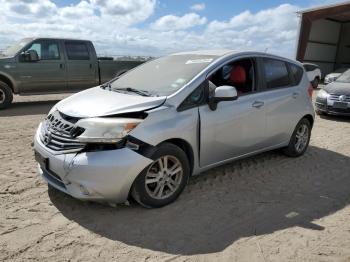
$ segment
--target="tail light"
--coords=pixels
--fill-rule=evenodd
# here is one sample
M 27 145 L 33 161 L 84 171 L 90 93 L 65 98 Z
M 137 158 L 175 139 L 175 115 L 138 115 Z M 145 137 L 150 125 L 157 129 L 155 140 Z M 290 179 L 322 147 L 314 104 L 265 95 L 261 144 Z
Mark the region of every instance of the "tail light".
M 307 90 L 308 92 L 309 97 L 312 98 L 313 92 L 314 90 L 311 84 L 312 83 L 310 83 Z

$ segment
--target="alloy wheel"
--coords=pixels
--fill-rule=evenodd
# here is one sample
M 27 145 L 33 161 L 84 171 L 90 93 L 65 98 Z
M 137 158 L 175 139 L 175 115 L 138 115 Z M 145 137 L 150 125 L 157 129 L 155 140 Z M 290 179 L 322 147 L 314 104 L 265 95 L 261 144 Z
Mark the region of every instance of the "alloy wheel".
M 149 168 L 146 175 L 145 182 L 146 190 L 149 195 L 156 199 L 164 199 L 169 197 L 176 192 L 180 185 L 183 177 L 183 168 L 181 163 L 175 156 L 166 155 L 157 159 L 153 163 Z
M 296 133 L 295 147 L 296 151 L 300 153 L 301 152 L 304 150 L 307 145 L 309 137 L 309 127 L 305 124 L 301 124 Z

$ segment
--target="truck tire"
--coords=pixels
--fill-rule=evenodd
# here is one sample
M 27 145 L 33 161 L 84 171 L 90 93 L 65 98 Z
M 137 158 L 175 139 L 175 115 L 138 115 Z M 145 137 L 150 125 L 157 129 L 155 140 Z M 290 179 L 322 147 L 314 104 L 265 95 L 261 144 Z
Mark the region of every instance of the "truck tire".
M 1 81 L 0 82 L 0 109 L 4 109 L 10 106 L 13 100 L 13 94 L 11 88 L 5 83 Z

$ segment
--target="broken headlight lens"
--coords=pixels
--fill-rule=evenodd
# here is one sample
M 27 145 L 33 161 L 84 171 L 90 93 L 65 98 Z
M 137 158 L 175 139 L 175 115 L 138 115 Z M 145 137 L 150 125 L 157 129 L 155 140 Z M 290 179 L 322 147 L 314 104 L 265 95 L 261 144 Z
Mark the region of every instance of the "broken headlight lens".
M 136 127 L 143 121 L 142 119 L 132 118 L 85 118 L 87 119 L 82 119 L 77 122 L 76 125 L 77 126 L 85 129 L 85 131 L 80 135 L 76 138 L 81 142 L 90 143 L 117 143 Z

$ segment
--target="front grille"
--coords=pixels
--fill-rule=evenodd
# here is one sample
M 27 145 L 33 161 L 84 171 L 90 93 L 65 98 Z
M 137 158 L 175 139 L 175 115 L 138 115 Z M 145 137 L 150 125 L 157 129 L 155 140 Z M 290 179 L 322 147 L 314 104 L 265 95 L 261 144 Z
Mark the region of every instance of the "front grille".
M 330 106 L 328 106 L 327 109 L 332 112 L 337 113 L 341 113 L 350 114 L 350 108 L 345 109 L 337 108 Z
M 348 95 L 331 94 L 330 94 L 329 96 L 329 100 L 336 101 L 346 102 L 350 102 L 350 96 Z M 342 101 L 341 99 L 342 96 Z
M 78 120 L 75 119 L 71 120 L 72 119 L 66 120 L 69 118 L 64 118 L 59 111 L 55 111 L 47 116 L 42 125 L 42 129 L 41 131 L 40 138 L 44 145 L 52 150 L 57 151 L 62 153 L 77 152 L 83 149 L 86 144 L 79 142 L 76 138 L 76 136 L 80 135 L 84 130 L 80 128 L 78 129 L 74 127 L 74 123 Z

